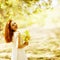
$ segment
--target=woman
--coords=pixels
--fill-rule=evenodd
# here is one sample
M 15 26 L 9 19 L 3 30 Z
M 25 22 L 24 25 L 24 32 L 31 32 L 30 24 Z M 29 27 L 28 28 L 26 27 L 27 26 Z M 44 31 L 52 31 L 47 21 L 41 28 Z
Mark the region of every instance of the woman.
M 12 49 L 12 53 L 11 60 L 27 60 L 27 58 L 25 52 L 24 47 L 28 45 L 28 41 L 24 41 L 26 42 L 22 43 L 21 35 L 17 30 L 18 26 L 17 25 L 14 21 L 11 20 L 10 19 L 6 25 L 5 30 L 5 39 L 7 43 L 12 42 L 13 44 Z

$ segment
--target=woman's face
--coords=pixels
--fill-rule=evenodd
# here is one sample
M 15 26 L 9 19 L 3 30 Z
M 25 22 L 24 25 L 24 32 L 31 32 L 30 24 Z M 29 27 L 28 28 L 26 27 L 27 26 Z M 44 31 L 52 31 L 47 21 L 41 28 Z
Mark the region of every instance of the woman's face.
M 15 31 L 17 30 L 17 25 L 13 20 L 11 23 L 11 29 Z

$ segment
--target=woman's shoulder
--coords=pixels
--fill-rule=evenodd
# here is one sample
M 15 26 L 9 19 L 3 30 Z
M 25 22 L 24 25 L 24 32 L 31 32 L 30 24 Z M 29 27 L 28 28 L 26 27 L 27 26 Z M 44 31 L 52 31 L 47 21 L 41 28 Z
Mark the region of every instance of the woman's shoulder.
M 15 31 L 14 33 L 13 40 L 17 39 L 20 34 L 20 32 L 19 31 Z
M 21 34 L 19 30 L 18 30 L 13 34 L 16 35 L 16 36 L 20 34 Z

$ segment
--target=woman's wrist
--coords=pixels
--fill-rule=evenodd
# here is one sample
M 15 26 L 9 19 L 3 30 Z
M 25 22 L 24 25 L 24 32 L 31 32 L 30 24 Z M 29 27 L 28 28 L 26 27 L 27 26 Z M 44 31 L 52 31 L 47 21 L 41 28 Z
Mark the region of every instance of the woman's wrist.
M 28 45 L 28 42 L 26 40 L 24 44 L 27 45 Z

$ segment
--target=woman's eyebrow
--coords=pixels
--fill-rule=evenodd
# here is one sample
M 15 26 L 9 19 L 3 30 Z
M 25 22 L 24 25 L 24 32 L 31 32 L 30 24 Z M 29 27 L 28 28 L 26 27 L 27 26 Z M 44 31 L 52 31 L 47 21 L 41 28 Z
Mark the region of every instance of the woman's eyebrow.
M 12 23 L 15 24 L 17 23 Z
M 14 24 L 16 24 L 15 22 Z

